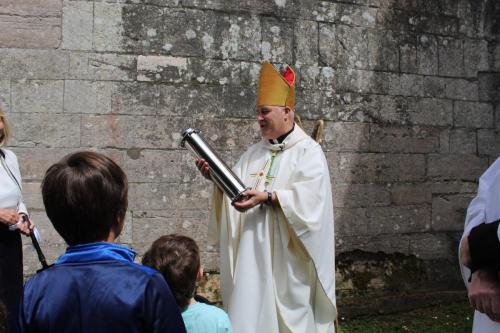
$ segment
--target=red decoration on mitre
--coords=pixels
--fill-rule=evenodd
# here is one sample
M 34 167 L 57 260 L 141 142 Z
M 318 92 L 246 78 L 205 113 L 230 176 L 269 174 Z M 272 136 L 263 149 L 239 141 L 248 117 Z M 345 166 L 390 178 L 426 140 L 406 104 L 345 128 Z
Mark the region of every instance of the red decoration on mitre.
M 294 85 L 295 79 L 295 74 L 293 70 L 292 70 L 290 66 L 287 66 L 287 67 L 284 73 L 283 74 L 284 79 L 287 81 L 290 86 Z

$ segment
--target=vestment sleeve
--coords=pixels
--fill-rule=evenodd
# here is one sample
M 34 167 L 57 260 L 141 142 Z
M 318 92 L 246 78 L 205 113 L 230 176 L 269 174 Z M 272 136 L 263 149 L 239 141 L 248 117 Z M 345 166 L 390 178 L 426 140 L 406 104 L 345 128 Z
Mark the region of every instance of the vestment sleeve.
M 332 220 L 328 222 L 333 224 L 332 200 L 330 179 L 326 160 L 320 146 L 318 145 L 307 148 L 295 167 L 290 177 L 288 188 L 275 191 L 284 214 L 289 223 L 299 237 L 303 234 L 310 231 L 319 231 L 323 226 L 325 218 L 331 218 Z
M 161 275 L 159 273 L 152 276 L 146 288 L 144 299 L 144 312 L 146 332 L 158 333 L 171 332 L 186 332 L 184 324 L 180 313 L 174 298 L 167 284 Z

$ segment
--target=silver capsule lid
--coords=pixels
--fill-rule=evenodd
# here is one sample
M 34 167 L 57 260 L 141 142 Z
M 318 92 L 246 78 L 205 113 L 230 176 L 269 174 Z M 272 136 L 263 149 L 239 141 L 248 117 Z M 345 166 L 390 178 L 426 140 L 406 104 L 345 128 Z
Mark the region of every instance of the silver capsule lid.
M 184 147 L 185 145 L 185 141 L 188 136 L 194 133 L 200 133 L 199 131 L 193 128 L 188 128 L 182 133 L 181 146 Z

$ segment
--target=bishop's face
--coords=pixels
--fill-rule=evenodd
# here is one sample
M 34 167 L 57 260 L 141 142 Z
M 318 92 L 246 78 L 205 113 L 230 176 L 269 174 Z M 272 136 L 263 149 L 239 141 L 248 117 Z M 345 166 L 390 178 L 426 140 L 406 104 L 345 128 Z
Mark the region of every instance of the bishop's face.
M 265 139 L 275 139 L 284 134 L 288 132 L 291 125 L 290 120 L 290 114 L 289 110 L 284 107 L 276 106 L 262 105 L 257 107 L 257 119 L 261 132 L 261 136 Z

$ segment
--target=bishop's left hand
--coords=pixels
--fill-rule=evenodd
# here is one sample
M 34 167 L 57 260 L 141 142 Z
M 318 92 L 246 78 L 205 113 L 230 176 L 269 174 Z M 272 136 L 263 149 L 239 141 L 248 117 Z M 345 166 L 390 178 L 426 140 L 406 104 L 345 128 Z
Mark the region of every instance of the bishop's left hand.
M 252 189 L 253 190 L 248 190 L 242 193 L 242 195 L 247 196 L 246 200 L 235 202 L 234 201 L 233 205 L 239 212 L 245 212 L 250 209 L 265 202 L 266 201 L 268 196 L 266 192 L 263 192 Z
M 500 322 L 500 282 L 495 273 L 480 269 L 474 272 L 471 277 L 471 283 L 469 284 L 468 293 L 469 300 L 472 306 L 478 311 L 487 315 L 492 321 Z

